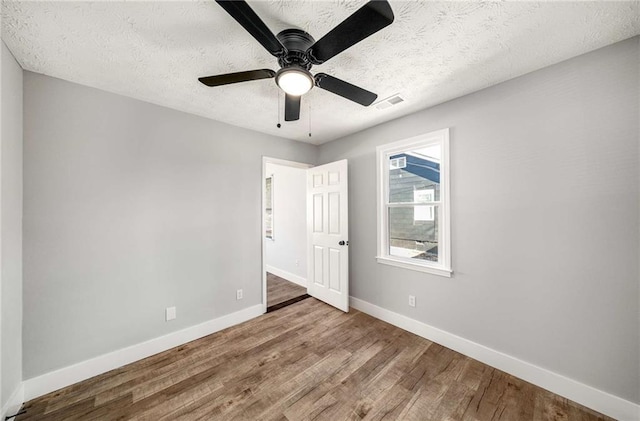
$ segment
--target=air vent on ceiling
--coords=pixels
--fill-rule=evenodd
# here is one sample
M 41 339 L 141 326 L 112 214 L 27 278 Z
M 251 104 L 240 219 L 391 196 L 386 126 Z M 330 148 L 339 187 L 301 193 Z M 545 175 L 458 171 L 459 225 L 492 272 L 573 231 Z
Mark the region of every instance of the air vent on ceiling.
M 395 94 L 376 103 L 376 108 L 381 109 L 385 109 L 403 102 L 406 100 L 398 94 Z

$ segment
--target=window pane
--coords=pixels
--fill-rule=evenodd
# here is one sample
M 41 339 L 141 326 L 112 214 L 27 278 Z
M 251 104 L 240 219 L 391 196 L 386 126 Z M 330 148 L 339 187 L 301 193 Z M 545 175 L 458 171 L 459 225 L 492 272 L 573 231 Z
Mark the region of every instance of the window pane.
M 388 208 L 389 224 L 389 255 L 391 256 L 411 258 L 419 260 L 425 260 L 433 262 L 438 262 L 438 205 L 422 206 L 418 205 L 416 206 L 396 207 Z
M 272 177 L 267 177 L 265 183 L 265 208 L 270 210 L 272 207 Z
M 272 213 L 271 209 L 265 211 L 265 234 L 266 238 L 274 239 L 273 238 L 273 232 L 272 217 Z
M 273 180 L 271 176 L 265 179 L 265 214 L 264 212 L 265 220 L 265 236 L 268 238 L 273 239 L 273 220 L 272 209 L 273 195 L 272 184 Z
M 440 200 L 440 168 L 441 146 L 436 144 L 431 146 L 392 155 L 389 158 L 389 203 L 427 202 Z

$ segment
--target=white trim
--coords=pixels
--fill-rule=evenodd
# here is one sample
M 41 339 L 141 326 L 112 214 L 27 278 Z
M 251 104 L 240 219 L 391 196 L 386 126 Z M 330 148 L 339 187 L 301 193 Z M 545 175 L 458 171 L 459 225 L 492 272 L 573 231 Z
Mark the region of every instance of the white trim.
M 449 269 L 443 267 L 431 266 L 417 264 L 409 259 L 396 258 L 389 256 L 377 256 L 376 258 L 377 262 L 383 264 L 402 268 L 406 269 L 428 273 L 446 277 L 451 277 L 453 272 Z
M 312 167 L 315 165 L 310 164 L 293 161 L 263 156 L 263 164 L 269 163 L 272 164 L 297 168 L 303 169 L 307 169 Z
M 451 259 L 450 176 L 449 139 L 449 129 L 447 128 L 391 143 L 376 146 L 376 186 L 377 216 L 377 261 L 381 263 L 442 276 L 451 277 Z M 389 157 L 398 153 L 405 153 L 411 149 L 423 147 L 428 144 L 441 144 L 440 175 L 440 201 L 430 203 L 438 206 L 439 227 L 438 232 L 438 245 L 440 261 L 436 264 L 423 260 L 401 260 L 389 255 L 388 248 L 389 244 L 388 231 L 388 207 L 395 207 L 412 206 L 416 203 L 389 204 L 387 195 L 389 191 Z
M 19 411 L 25 401 L 24 396 L 24 384 L 25 383 L 21 382 L 11 395 L 5 404 L 0 412 L 0 419 L 4 420 L 6 416 L 14 415 Z
M 265 265 L 266 272 L 269 272 L 277 276 L 287 280 L 300 286 L 307 288 L 307 279 L 301 276 L 279 269 L 269 265 Z
M 437 328 L 354 297 L 350 297 L 350 304 L 353 308 L 453 350 L 510 374 L 597 411 L 621 421 L 640 420 L 640 405 L 634 403 L 527 362 Z
M 262 305 L 258 304 L 248 308 L 175 332 L 109 353 L 66 367 L 24 381 L 24 399 L 27 401 L 59 389 L 131 363 L 216 332 L 257 317 L 263 314 Z

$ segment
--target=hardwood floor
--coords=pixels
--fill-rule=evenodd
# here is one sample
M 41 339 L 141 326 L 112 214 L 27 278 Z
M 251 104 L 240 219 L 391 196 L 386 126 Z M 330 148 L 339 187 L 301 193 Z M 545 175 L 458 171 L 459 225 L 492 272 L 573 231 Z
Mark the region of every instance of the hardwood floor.
M 267 272 L 267 307 L 270 308 L 307 294 L 307 289 L 275 275 Z
M 345 314 L 311 297 L 285 308 L 41 397 L 26 403 L 27 413 L 18 417 L 18 421 L 35 420 L 319 420 L 472 420 L 609 420 L 593 411 L 436 344 L 354 310 Z

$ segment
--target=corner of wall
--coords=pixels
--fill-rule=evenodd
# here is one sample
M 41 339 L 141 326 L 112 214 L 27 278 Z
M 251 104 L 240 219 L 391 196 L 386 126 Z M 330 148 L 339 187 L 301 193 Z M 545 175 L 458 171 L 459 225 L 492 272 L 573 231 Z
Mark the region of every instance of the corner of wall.
M 23 399 L 22 368 L 22 266 L 23 170 L 23 70 L 5 43 L 0 41 L 0 80 L 2 85 L 0 103 L 0 270 L 1 285 L 0 292 L 0 405 L 3 417 L 16 411 L 20 408 Z
M 0 411 L 0 419 L 3 420 L 7 417 L 15 414 L 19 411 L 22 406 L 24 402 L 24 383 L 21 382 L 16 388 L 6 402 L 2 407 Z

